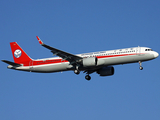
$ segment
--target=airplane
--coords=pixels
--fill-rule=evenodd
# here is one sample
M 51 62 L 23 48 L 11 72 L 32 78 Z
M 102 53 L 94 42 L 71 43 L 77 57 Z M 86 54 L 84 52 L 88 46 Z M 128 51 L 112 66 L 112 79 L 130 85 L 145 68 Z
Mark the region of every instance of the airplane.
M 21 47 L 15 42 L 11 42 L 10 44 L 14 61 L 15 62 L 13 62 L 6 60 L 1 60 L 4 62 L 8 64 L 9 64 L 7 68 L 16 70 L 32 72 L 45 73 L 59 72 L 66 71 L 74 71 L 74 73 L 78 75 L 82 70 L 86 74 L 85 78 L 86 80 L 90 80 L 91 79 L 90 74 L 94 73 L 95 72 L 101 76 L 110 76 L 114 74 L 114 69 L 113 65 L 125 64 L 134 63 L 139 63 L 140 69 L 141 71 L 143 69 L 142 64 L 142 62 L 154 59 L 158 57 L 159 56 L 158 52 L 153 51 L 151 48 L 145 47 L 136 47 L 121 49 L 112 50 L 88 53 L 78 54 L 75 55 L 58 49 L 52 47 L 43 43 L 41 39 L 37 36 L 36 36 L 38 40 L 40 45 L 48 49 L 52 52 L 55 57 L 42 59 L 37 59 L 35 60 L 29 57 Z

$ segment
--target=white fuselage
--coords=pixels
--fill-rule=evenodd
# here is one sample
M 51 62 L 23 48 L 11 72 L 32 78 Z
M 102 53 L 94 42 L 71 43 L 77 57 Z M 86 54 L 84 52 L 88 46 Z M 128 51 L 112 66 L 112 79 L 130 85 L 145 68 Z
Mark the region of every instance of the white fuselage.
M 133 63 L 141 61 L 141 62 L 151 60 L 157 57 L 158 57 L 158 53 L 154 51 L 153 52 L 150 48 L 144 47 L 135 47 L 133 48 L 129 48 L 121 49 L 106 51 L 96 52 L 80 54 L 77 54 L 77 56 L 79 56 L 83 58 L 93 57 L 97 57 L 98 58 L 98 62 L 96 66 L 90 67 L 87 68 L 82 66 L 82 67 L 79 68 L 80 71 L 83 71 L 87 69 L 97 69 L 100 67 L 105 66 L 109 66 L 121 64 Z M 71 64 L 67 61 L 65 60 L 61 60 L 63 59 L 59 57 L 51 57 L 53 58 L 39 59 L 30 61 L 28 65 L 25 66 L 23 65 L 19 67 L 15 67 L 11 65 L 8 66 L 8 68 L 19 70 L 37 72 L 45 72 L 43 73 L 52 72 L 57 72 L 61 71 L 74 70 L 74 69 L 73 65 L 69 65 Z

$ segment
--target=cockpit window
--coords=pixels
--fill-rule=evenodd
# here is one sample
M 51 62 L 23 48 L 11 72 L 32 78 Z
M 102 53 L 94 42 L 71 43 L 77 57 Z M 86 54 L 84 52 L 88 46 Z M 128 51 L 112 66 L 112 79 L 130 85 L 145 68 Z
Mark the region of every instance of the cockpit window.
M 145 49 L 145 51 L 154 51 L 151 49 Z

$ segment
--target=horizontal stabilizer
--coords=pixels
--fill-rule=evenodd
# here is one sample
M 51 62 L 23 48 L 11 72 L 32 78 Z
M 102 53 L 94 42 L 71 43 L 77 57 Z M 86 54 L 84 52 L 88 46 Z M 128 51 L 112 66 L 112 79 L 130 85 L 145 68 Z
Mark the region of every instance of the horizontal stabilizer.
M 1 61 L 13 66 L 17 66 L 16 67 L 22 66 L 23 65 L 19 64 L 9 61 L 5 60 L 1 60 Z

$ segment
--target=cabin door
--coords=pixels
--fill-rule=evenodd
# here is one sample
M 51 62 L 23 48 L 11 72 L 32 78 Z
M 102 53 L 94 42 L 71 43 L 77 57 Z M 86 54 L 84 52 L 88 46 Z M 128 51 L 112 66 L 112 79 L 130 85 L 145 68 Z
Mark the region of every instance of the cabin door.
M 29 63 L 29 65 L 30 73 L 33 69 L 33 63 L 32 59 Z
M 141 47 L 138 46 L 136 52 L 137 55 L 141 55 Z

